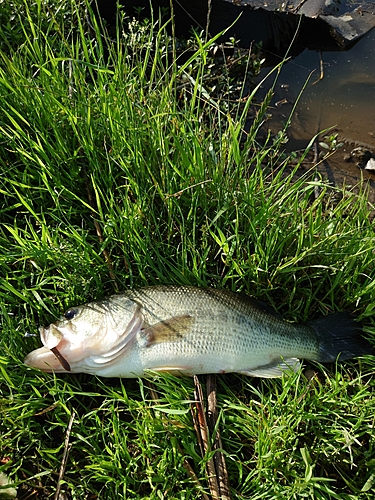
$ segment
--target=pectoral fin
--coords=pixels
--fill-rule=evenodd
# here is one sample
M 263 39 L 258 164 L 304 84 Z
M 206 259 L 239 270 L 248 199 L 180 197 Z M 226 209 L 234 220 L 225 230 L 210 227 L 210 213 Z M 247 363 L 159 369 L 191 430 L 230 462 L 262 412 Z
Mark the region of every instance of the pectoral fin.
M 165 342 L 175 342 L 181 340 L 191 327 L 194 322 L 194 318 L 187 314 L 185 315 L 176 316 L 167 320 L 161 321 L 153 325 L 147 327 L 143 329 L 142 334 L 147 339 L 146 346 L 148 347 Z
M 247 371 L 238 372 L 248 376 L 267 378 L 274 378 L 281 377 L 282 375 L 291 371 L 296 372 L 301 368 L 301 362 L 296 358 L 290 358 L 283 360 L 279 360 L 270 364 L 258 367 Z

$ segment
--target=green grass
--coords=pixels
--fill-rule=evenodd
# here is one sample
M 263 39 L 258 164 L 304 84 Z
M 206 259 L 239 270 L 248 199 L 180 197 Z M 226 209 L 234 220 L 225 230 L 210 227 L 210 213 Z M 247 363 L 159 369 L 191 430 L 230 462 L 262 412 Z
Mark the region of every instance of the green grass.
M 70 439 L 70 450 L 62 488 L 70 499 L 197 499 L 202 492 L 183 466 L 186 458 L 206 491 L 206 457 L 200 457 L 190 411 L 194 388 L 192 380 L 161 376 L 152 382 L 160 400 L 152 400 L 147 381 L 106 380 L 84 375 L 55 377 L 28 369 L 22 364 L 25 355 L 41 343 L 24 333 L 38 334 L 37 326 L 48 324 L 69 307 L 135 286 L 170 283 L 220 287 L 248 293 L 272 304 L 288 320 L 301 321 L 344 308 L 358 314 L 370 339 L 374 336 L 375 273 L 374 268 L 375 238 L 365 191 L 333 187 L 309 174 L 296 177 L 303 156 L 293 155 L 293 163 L 283 152 L 284 132 L 259 146 L 256 135 L 267 113 L 267 102 L 261 104 L 245 141 L 241 140 L 251 97 L 244 108 L 230 106 L 230 97 L 217 97 L 212 88 L 207 48 L 196 39 L 197 52 L 186 64 L 169 68 L 163 56 L 164 32 L 137 27 L 127 45 L 115 41 L 106 60 L 101 42 L 86 30 L 83 5 L 67 2 L 33 3 L 16 1 L 4 8 L 0 47 L 0 305 L 1 309 L 0 402 L 0 469 L 18 486 L 19 498 L 53 498 L 63 454 L 66 429 L 71 416 L 75 414 Z M 370 499 L 374 497 L 375 435 L 374 360 L 366 359 L 335 367 L 305 366 L 303 372 L 281 380 L 258 380 L 235 375 L 218 376 L 220 425 L 233 499 Z M 313 198 L 317 184 L 321 195 Z M 95 220 L 103 236 L 97 235 Z

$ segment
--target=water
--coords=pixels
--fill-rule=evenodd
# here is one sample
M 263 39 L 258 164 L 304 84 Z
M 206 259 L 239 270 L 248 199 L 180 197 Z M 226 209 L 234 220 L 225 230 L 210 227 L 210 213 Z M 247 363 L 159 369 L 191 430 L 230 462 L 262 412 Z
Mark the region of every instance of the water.
M 314 71 L 307 86 L 300 99 L 290 133 L 294 141 L 299 141 L 307 140 L 318 131 L 334 125 L 340 134 L 347 140 L 367 143 L 375 147 L 375 31 L 374 29 L 359 41 L 351 50 L 344 52 L 322 52 L 323 72 L 323 78 L 319 81 L 320 71 L 320 57 L 318 52 L 306 50 L 294 60 L 285 65 L 281 73 L 277 87 L 276 99 L 286 99 L 290 103 L 294 103 L 308 76 Z M 274 113 L 280 118 L 285 112 L 281 105 L 280 113 Z
M 336 181 L 354 183 L 360 179 L 362 175 L 374 185 L 375 176 L 366 171 L 360 171 L 355 162 L 349 162 L 344 160 L 356 146 L 362 145 L 375 154 L 375 28 L 362 38 L 350 50 L 341 52 L 323 52 L 321 56 L 318 52 L 306 49 L 299 56 L 285 64 L 278 79 L 271 110 L 272 118 L 268 125 L 275 132 L 283 126 L 306 81 L 310 77 L 309 81 L 300 98 L 288 132 L 289 140 L 286 148 L 290 151 L 305 148 L 312 137 L 319 131 L 332 127 L 344 145 L 327 163 Z M 319 81 L 321 62 L 323 69 L 323 78 Z M 270 68 L 263 68 L 263 76 L 267 74 Z M 371 198 L 375 199 L 373 192 Z

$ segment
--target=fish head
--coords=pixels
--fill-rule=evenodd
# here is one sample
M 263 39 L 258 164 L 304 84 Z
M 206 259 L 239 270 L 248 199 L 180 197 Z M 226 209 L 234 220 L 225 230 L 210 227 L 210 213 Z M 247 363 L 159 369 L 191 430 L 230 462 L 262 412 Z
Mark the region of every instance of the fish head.
M 116 353 L 129 346 L 142 325 L 142 319 L 139 309 L 139 305 L 134 301 L 124 297 L 122 301 L 118 297 L 106 300 L 68 309 L 60 320 L 48 326 L 39 328 L 42 347 L 31 352 L 25 358 L 24 363 L 29 366 L 47 372 L 81 372 L 85 361 L 88 357 L 105 355 L 110 360 L 108 353 Z M 120 347 L 116 351 L 116 345 Z

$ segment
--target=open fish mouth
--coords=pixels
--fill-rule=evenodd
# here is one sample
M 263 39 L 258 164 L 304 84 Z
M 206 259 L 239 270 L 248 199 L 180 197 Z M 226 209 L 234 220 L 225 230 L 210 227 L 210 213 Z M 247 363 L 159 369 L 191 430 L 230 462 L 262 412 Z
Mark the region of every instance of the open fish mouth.
M 70 372 L 71 370 L 70 364 L 62 354 L 58 348 L 59 344 L 63 341 L 63 336 L 56 324 L 51 324 L 49 328 L 40 327 L 41 339 L 44 345 L 45 346 L 32 352 L 28 355 L 25 361 L 27 365 L 36 368 L 42 369 L 46 372 L 46 366 L 50 366 L 50 369 L 54 371 L 61 371 L 61 366 L 65 371 Z

